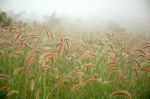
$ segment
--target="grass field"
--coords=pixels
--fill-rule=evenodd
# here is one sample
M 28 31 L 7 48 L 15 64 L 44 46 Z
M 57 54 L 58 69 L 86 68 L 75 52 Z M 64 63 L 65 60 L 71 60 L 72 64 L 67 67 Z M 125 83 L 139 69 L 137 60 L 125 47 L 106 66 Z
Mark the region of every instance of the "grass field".
M 56 28 L 49 29 L 45 27 L 35 26 L 30 26 L 21 28 L 15 24 L 13 24 L 6 29 L 2 28 L 0 32 L 0 99 L 150 99 L 150 39 L 147 38 L 141 35 L 126 33 L 102 33 L 98 31 L 93 33 L 88 32 L 84 33 L 64 32 L 62 29 Z

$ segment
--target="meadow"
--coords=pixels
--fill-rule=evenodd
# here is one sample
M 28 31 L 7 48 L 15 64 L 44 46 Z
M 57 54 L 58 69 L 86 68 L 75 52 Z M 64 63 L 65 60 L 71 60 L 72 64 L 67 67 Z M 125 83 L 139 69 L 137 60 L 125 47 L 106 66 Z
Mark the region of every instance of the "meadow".
M 62 29 L 64 28 L 49 28 L 36 25 L 28 26 L 18 25 L 18 23 L 13 23 L 7 28 L 1 28 L 0 33 L 0 99 L 150 99 L 150 39 L 145 37 L 141 34 L 128 33 L 100 32 L 102 31 L 91 32 L 85 31 L 87 32 L 79 31 L 80 33 L 76 33 L 77 31 L 73 31 L 67 32 Z

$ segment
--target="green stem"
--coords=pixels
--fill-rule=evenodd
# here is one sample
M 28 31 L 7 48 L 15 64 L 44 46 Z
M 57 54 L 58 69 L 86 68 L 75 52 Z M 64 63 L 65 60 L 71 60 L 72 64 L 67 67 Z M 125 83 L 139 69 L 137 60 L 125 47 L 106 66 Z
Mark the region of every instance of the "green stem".
M 44 99 L 46 99 L 46 84 L 45 79 L 46 73 L 44 71 L 44 78 L 43 82 L 44 86 L 43 85 L 44 89 Z

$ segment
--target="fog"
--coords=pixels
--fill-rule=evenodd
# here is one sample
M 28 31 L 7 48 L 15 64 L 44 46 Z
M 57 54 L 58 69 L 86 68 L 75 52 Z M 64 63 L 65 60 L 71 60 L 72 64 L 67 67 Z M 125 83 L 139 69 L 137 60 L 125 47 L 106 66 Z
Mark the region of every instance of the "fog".
M 35 20 L 39 22 L 43 22 L 45 17 L 54 13 L 59 17 L 63 17 L 83 20 L 90 24 L 94 24 L 93 25 L 101 23 L 102 24 L 107 24 L 110 22 L 116 22 L 121 26 L 127 29 L 129 29 L 133 31 L 135 30 L 138 32 L 145 32 L 149 33 L 150 31 L 150 1 L 148 0 L 0 0 L 0 8 L 2 11 L 6 11 L 9 15 L 13 17 L 12 13 L 18 14 L 18 16 L 13 18 L 21 20 L 26 20 L 30 19 L 31 20 Z

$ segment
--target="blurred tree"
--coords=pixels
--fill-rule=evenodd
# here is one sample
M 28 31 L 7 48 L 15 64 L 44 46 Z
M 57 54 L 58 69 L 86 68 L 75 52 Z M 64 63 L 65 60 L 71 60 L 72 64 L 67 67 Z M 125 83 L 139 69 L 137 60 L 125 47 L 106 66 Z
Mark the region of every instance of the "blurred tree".
M 9 17 L 7 15 L 5 12 L 0 12 L 0 26 L 2 27 L 6 27 L 10 25 L 12 21 L 13 20 Z
M 49 16 L 44 16 L 44 18 L 46 22 L 46 24 L 48 24 L 50 26 L 55 26 L 60 24 L 60 18 L 56 16 L 56 13 L 55 12 L 53 13 Z
M 111 32 L 118 32 L 116 33 L 122 32 L 120 33 L 127 31 L 125 29 L 120 26 L 117 22 L 113 21 L 109 22 L 109 24 L 107 25 L 107 29 Z

